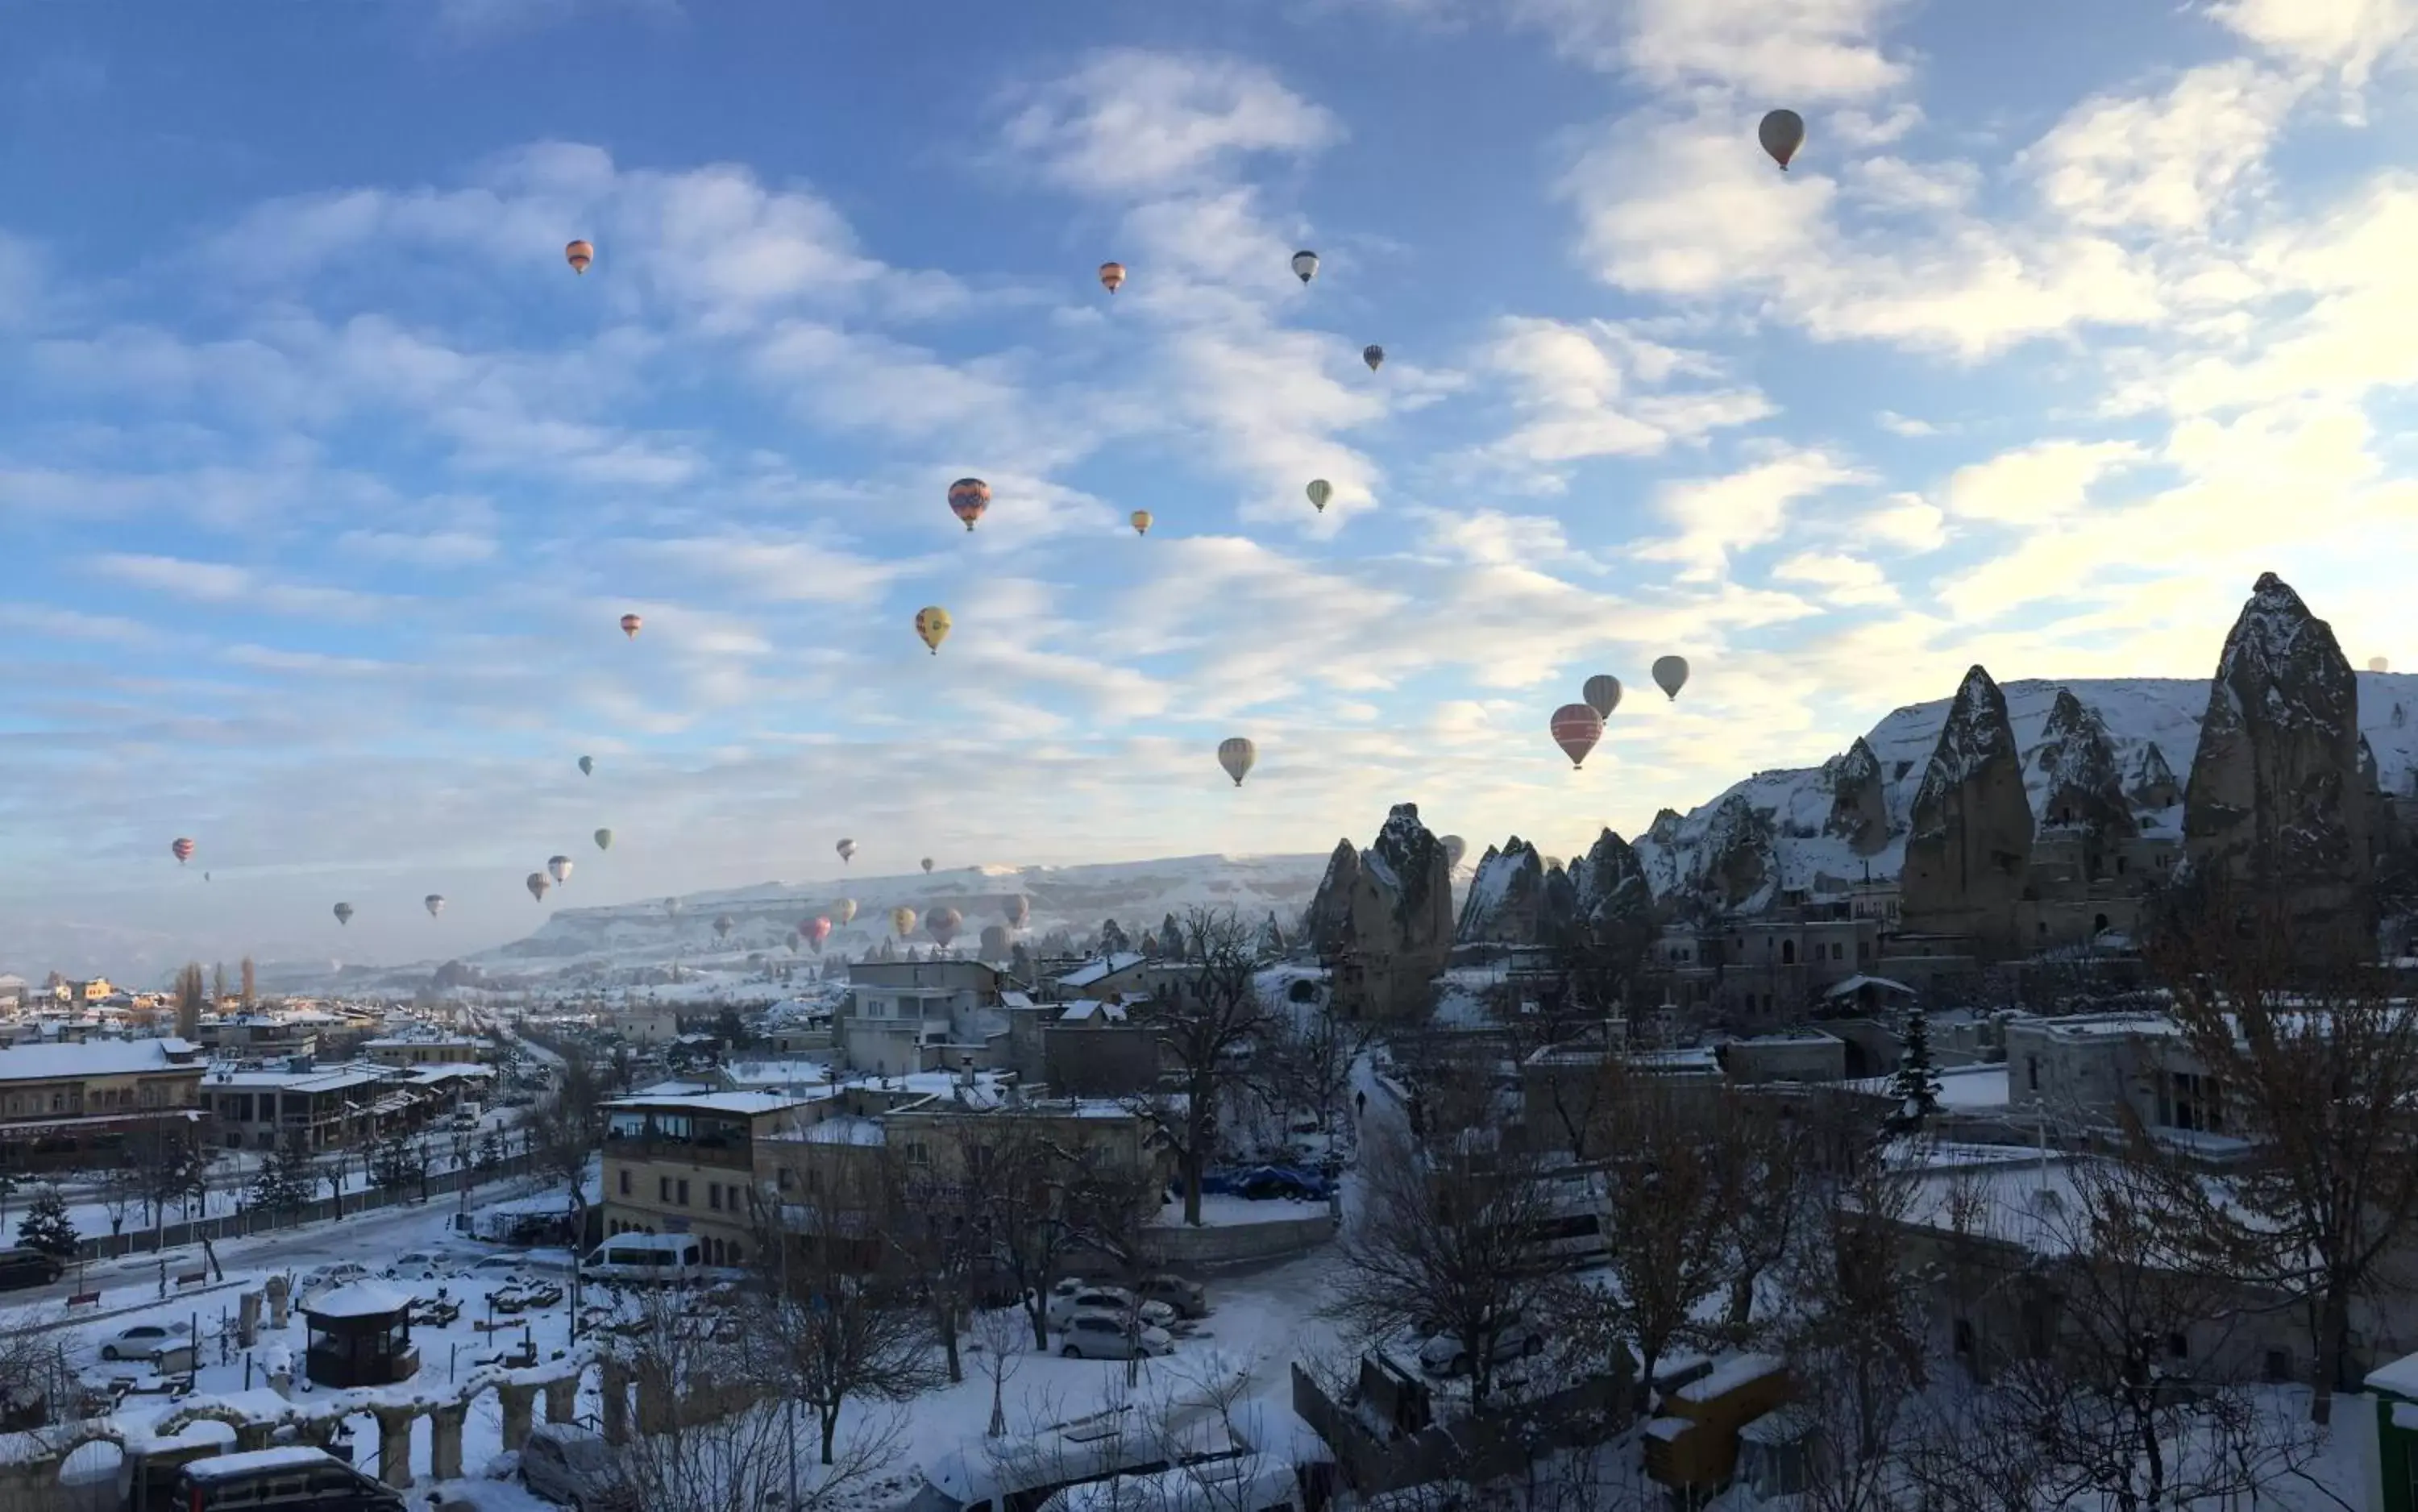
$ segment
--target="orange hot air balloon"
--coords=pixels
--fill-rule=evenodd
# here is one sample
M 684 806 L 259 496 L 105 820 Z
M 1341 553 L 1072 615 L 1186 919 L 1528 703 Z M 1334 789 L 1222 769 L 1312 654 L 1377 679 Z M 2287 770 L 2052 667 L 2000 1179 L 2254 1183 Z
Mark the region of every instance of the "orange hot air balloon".
M 1129 522 L 1138 535 L 1146 535 L 1155 518 L 1150 511 L 1137 510 L 1130 514 Z
M 574 239 L 568 244 L 565 251 L 566 259 L 575 273 L 583 275 L 593 260 L 594 250 L 591 243 L 585 239 Z
M 969 533 L 973 530 L 978 520 L 987 511 L 991 497 L 991 490 L 985 481 L 975 478 L 963 478 L 951 484 L 947 496 L 949 506 L 956 517 L 964 523 Z
M 1121 262 L 1110 261 L 1101 265 L 1098 274 L 1099 281 L 1112 296 L 1126 279 L 1126 269 Z
M 187 863 L 195 850 L 195 844 L 191 838 L 177 837 L 172 844 L 172 852 L 180 864 Z
M 1555 710 L 1550 724 L 1552 736 L 1555 742 L 1572 761 L 1574 770 L 1582 768 L 1584 759 L 1600 739 L 1605 722 L 1593 707 L 1584 703 L 1568 704 Z
M 620 618 L 620 624 L 627 636 L 635 638 L 642 627 L 643 621 L 641 615 L 634 613 L 626 613 Z

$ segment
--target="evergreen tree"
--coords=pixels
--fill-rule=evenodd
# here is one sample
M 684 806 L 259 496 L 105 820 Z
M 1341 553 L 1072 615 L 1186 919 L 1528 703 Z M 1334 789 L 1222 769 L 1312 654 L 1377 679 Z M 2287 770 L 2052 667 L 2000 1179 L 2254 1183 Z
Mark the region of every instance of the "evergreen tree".
M 422 1181 L 425 1174 L 426 1156 L 402 1130 L 396 1129 L 383 1137 L 373 1151 L 369 1164 L 369 1177 L 373 1184 L 382 1188 L 404 1188 Z
M 79 1236 L 69 1215 L 63 1195 L 55 1184 L 45 1184 L 38 1190 L 17 1229 L 19 1245 L 65 1260 L 75 1258 Z
M 1928 1043 L 1927 1016 L 1919 1004 L 1906 1013 L 1901 1062 L 1891 1080 L 1890 1091 L 1893 1106 L 1886 1126 L 1893 1133 L 1909 1132 L 1938 1112 L 1940 1089 Z
M 1171 910 L 1164 918 L 1156 935 L 1160 953 L 1164 957 L 1180 961 L 1187 958 L 1190 955 L 1183 924 Z
M 316 1179 L 308 1154 L 297 1138 L 282 1140 L 255 1174 L 248 1196 L 252 1207 L 272 1213 L 288 1212 L 301 1208 L 314 1199 Z
M 256 999 L 256 974 L 254 961 L 247 955 L 241 960 L 239 970 L 240 992 L 243 1005 L 247 1008 L 253 1006 Z
M 502 1138 L 497 1128 L 490 1126 L 485 1132 L 479 1145 L 476 1156 L 476 1168 L 482 1171 L 490 1171 L 499 1167 L 505 1158 Z
M 1100 933 L 1098 948 L 1103 955 L 1114 955 L 1127 953 L 1132 949 L 1129 939 L 1115 919 L 1111 918 L 1104 922 Z
M 199 963 L 189 962 L 177 974 L 175 988 L 176 1000 L 175 1018 L 177 1035 L 190 1042 L 198 1038 L 200 1017 L 206 1004 L 207 990 Z
M 1146 931 L 1142 937 L 1140 946 L 1140 953 L 1147 958 L 1156 961 L 1162 957 L 1162 950 L 1159 936 Z

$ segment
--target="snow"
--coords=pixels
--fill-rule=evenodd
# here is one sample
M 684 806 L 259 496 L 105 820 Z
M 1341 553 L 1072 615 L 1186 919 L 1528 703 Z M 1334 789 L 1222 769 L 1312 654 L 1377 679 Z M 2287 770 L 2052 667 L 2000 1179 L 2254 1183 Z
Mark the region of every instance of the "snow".
M 1832 806 L 1833 776 L 1820 766 L 1763 771 L 1747 777 L 1666 828 L 1667 842 L 1649 835 L 1635 844 L 1658 896 L 1668 895 L 1700 875 L 1719 848 L 1712 832 L 1721 802 L 1734 796 L 1772 819 L 1781 888 L 1811 890 L 1823 876 L 1848 882 L 1869 872 L 1876 878 L 1894 878 L 1902 866 L 1904 840 L 1914 800 L 1953 699 L 1946 698 L 1897 709 L 1863 737 L 1879 761 L 1892 833 L 1887 848 L 1870 858 L 1857 856 L 1846 839 L 1823 833 Z M 2207 679 L 2026 680 L 2000 684 L 2023 762 L 2028 796 L 2036 814 L 2044 809 L 2054 778 L 2036 762 L 2059 690 L 2069 690 L 2103 725 L 2119 771 L 2131 780 L 2152 744 L 2177 774 L 2189 773 L 2211 689 Z M 2358 672 L 2359 725 L 2378 761 L 2380 785 L 2390 793 L 2418 791 L 2418 674 Z
M 1094 985 L 1107 978 L 1142 964 L 1146 958 L 1139 953 L 1117 953 L 1094 959 L 1077 970 L 1059 978 L 1059 986 L 1077 990 Z
M 2395 1395 L 2418 1400 L 2418 1353 L 2412 1353 L 2385 1364 L 2369 1372 L 2364 1382 L 2370 1389 L 2392 1392 Z
M 1674 1395 L 1676 1399 L 1699 1404 L 1708 1402 L 1758 1380 L 1785 1368 L 1785 1362 L 1777 1355 L 1752 1353 L 1734 1357 L 1719 1364 L 1706 1375 L 1678 1389 Z
M 407 1307 L 411 1300 L 408 1294 L 376 1280 L 362 1279 L 303 1299 L 302 1311 L 311 1316 L 349 1319 L 372 1317 L 400 1312 Z
M 1935 1068 L 1933 1075 L 1939 1085 L 1938 1105 L 1944 1109 L 1966 1110 L 2004 1110 L 2009 1105 L 2010 1092 L 2007 1067 L 2001 1064 L 1965 1067 Z M 1890 1092 L 1892 1077 L 1864 1078 L 1848 1083 L 1850 1091 L 1884 1096 Z
M 324 1450 L 306 1445 L 290 1445 L 252 1451 L 222 1454 L 199 1460 L 187 1467 L 187 1474 L 195 1481 L 211 1481 L 261 1471 L 314 1466 L 327 1462 L 329 1458 Z
M 748 1091 L 731 1092 L 681 1092 L 659 1096 L 642 1095 L 610 1101 L 604 1105 L 607 1108 L 640 1110 L 660 1107 L 754 1116 L 785 1111 L 803 1105 L 804 1099 L 773 1092 Z
M 1859 973 L 1834 985 L 1824 992 L 1826 999 L 1838 999 L 1852 996 L 1867 985 L 1911 998 L 1916 996 L 1912 988 L 1890 979 Z
M 177 1038 L 133 1040 L 95 1040 L 79 1043 L 32 1046 L 0 1046 L 0 1081 L 48 1079 L 57 1077 L 113 1076 L 173 1070 L 191 1063 L 200 1049 Z

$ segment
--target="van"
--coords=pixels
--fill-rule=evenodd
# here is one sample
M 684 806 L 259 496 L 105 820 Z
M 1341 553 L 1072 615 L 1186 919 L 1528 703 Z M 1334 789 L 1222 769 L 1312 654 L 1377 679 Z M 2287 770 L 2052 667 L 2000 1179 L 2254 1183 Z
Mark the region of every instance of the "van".
M 316 1447 L 298 1445 L 221 1455 L 190 1462 L 181 1469 L 173 1504 L 178 1512 L 407 1512 L 403 1495 Z
M 589 1280 L 643 1283 L 688 1282 L 699 1279 L 704 1271 L 702 1245 L 695 1236 L 632 1233 L 613 1236 L 592 1249 L 580 1261 L 580 1275 Z
M 19 1247 L 0 1249 L 0 1290 L 13 1290 L 32 1286 L 46 1285 L 57 1280 L 64 1271 L 66 1263 L 57 1257 L 39 1250 Z

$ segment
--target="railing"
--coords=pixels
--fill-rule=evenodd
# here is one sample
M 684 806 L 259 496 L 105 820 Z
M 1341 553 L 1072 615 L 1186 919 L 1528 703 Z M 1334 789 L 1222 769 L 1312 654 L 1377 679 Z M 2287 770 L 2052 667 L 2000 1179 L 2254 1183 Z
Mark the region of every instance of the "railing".
M 336 1199 L 323 1197 L 276 1211 L 252 1209 L 222 1216 L 175 1223 L 113 1235 L 93 1236 L 79 1241 L 77 1259 L 80 1263 L 164 1250 L 202 1242 L 240 1238 L 423 1199 L 423 1184 L 417 1179 L 401 1184 L 344 1193 L 340 1210 Z M 429 1174 L 424 1184 L 425 1199 L 460 1192 L 466 1182 L 473 1189 L 487 1183 L 523 1178 L 531 1174 L 532 1163 L 527 1155 L 513 1155 L 488 1168 Z

